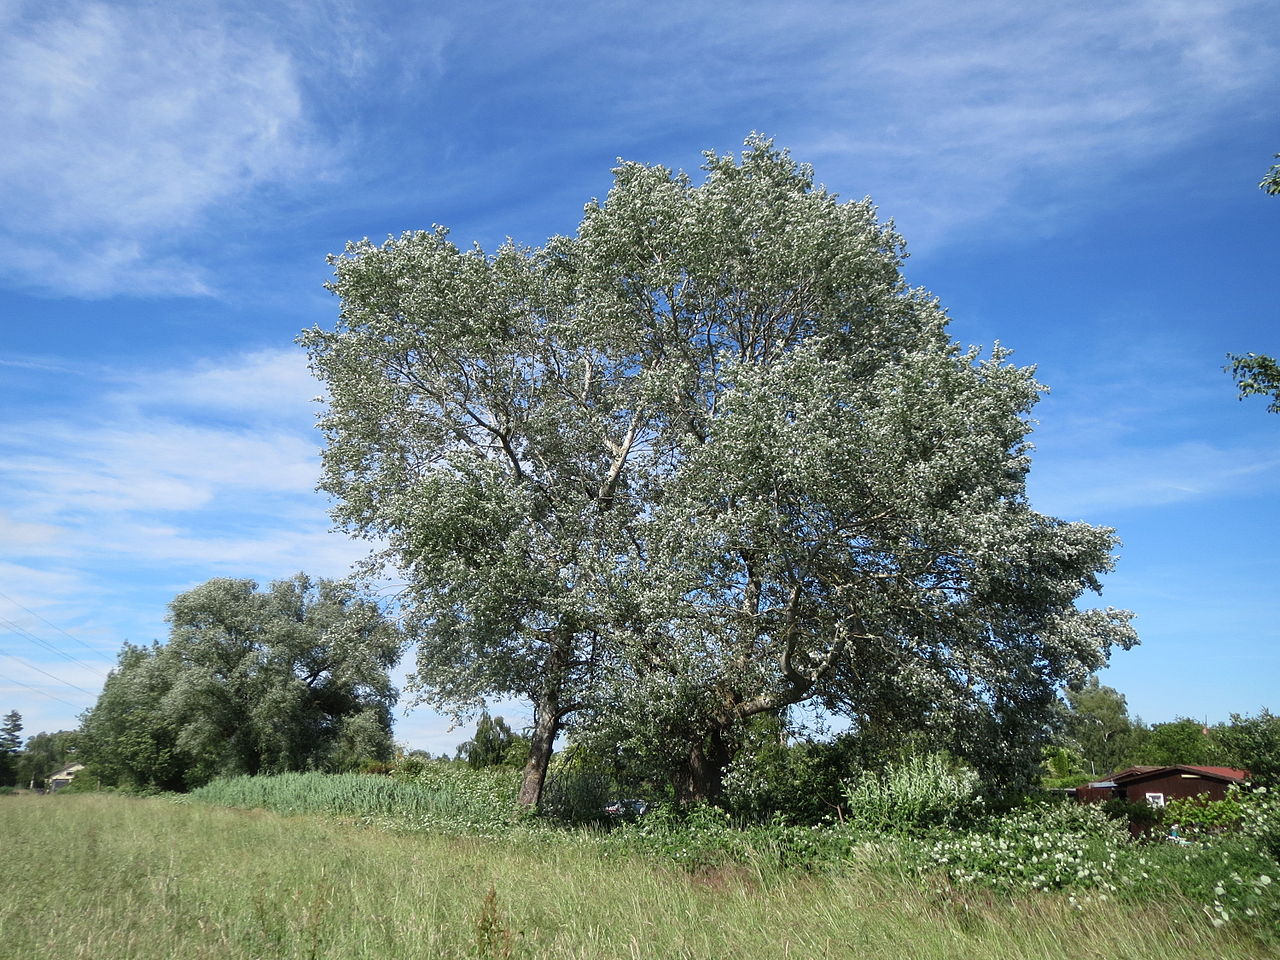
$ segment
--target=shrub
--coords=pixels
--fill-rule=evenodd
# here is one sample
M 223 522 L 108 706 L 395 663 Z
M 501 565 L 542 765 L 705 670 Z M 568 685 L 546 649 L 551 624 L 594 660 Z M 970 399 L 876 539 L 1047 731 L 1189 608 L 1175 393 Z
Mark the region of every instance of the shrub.
M 1263 787 L 1257 787 L 1240 794 L 1241 817 L 1240 824 L 1242 833 L 1254 841 L 1267 856 L 1276 861 L 1280 861 L 1280 791 Z
M 915 866 L 922 872 L 941 870 L 955 883 L 984 885 L 1015 890 L 1046 890 L 1070 887 L 1114 893 L 1117 888 L 1117 855 L 1128 840 L 1126 831 L 1096 806 L 1060 802 L 1037 804 L 980 822 L 972 831 L 953 838 L 922 842 L 914 851 Z
M 1150 828 L 1161 820 L 1161 810 L 1144 801 L 1134 801 L 1119 797 L 1111 797 L 1100 806 L 1102 810 L 1109 818 L 1146 829 Z
M 933 753 L 909 758 L 899 763 L 889 765 L 882 773 L 868 773 L 852 783 L 845 783 L 846 821 L 855 830 L 883 833 L 910 833 L 937 826 L 958 824 L 974 815 L 981 807 L 978 775 L 969 768 L 954 766 L 944 754 Z
M 765 728 L 763 736 L 752 730 L 755 741 L 740 752 L 725 772 L 725 806 L 738 817 L 761 824 L 781 821 L 792 824 L 814 825 L 842 815 L 845 796 L 845 782 L 860 765 L 855 755 L 858 743 L 848 736 L 829 742 L 801 742 L 785 745 L 781 742 L 776 730 Z
M 1222 800 L 1211 800 L 1206 793 L 1193 798 L 1177 798 L 1168 802 L 1161 814 L 1161 820 L 1168 825 L 1177 825 L 1182 837 L 1198 837 L 1222 832 L 1240 825 L 1244 812 L 1239 793 L 1232 791 Z

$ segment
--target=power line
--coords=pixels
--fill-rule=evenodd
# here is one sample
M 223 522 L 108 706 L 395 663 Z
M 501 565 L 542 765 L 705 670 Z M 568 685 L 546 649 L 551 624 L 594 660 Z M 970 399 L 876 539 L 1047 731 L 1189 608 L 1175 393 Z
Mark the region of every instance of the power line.
M 101 652 L 79 638 L 53 623 L 0 590 L 0 597 L 6 600 L 34 617 L 53 629 L 66 636 L 96 655 L 101 655 Z
M 79 709 L 79 705 L 71 703 L 44 690 L 30 685 L 11 677 L 0 675 L 0 680 L 3 680 L 14 683 L 54 700 L 64 704 L 75 709 Z
M 69 654 L 31 632 L 15 622 L 4 618 L 0 618 L 0 626 L 5 626 L 14 632 L 56 654 L 97 674 L 105 679 L 108 676 L 106 672 L 97 667 Z
M 40 673 L 54 680 L 63 686 L 69 687 L 91 696 L 98 696 L 94 692 L 85 689 L 77 685 L 64 680 L 38 667 L 22 658 L 9 653 L 0 649 L 0 655 L 5 656 L 22 664 L 23 666 Z

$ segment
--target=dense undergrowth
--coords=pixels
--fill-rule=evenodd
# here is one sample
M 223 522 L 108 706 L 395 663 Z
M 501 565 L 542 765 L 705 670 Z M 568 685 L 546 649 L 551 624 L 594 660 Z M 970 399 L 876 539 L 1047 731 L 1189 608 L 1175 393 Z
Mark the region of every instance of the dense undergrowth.
M 193 801 L 296 813 L 328 813 L 400 831 L 443 833 L 518 844 L 522 849 L 576 847 L 604 860 L 641 859 L 690 871 L 743 868 L 761 876 L 782 871 L 839 878 L 856 868 L 904 878 L 925 889 L 992 891 L 1010 895 L 1055 895 L 1074 907 L 1112 901 L 1137 905 L 1183 900 L 1193 903 L 1205 926 L 1228 927 L 1274 948 L 1280 948 L 1280 866 L 1277 862 L 1280 808 L 1274 795 L 1258 792 L 1231 798 L 1237 812 L 1233 825 L 1199 829 L 1196 842 L 1132 841 L 1124 823 L 1108 818 L 1099 807 L 1031 800 L 1004 812 L 985 811 L 972 782 L 952 780 L 942 792 L 946 806 L 927 800 L 927 770 L 905 764 L 849 798 L 859 802 L 856 815 L 818 825 L 798 825 L 777 817 L 763 823 L 743 823 L 714 806 L 681 809 L 658 803 L 643 817 L 568 824 L 545 818 L 511 816 L 518 778 L 505 767 L 477 771 L 442 762 L 392 776 L 300 774 L 217 781 L 189 795 Z M 1175 808 L 1194 834 L 1194 804 Z M 1210 806 L 1204 817 L 1220 816 Z

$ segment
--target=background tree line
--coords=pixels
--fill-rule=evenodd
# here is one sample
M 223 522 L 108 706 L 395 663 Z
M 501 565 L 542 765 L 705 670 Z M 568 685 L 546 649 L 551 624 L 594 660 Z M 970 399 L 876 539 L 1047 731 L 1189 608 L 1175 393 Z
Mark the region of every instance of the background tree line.
M 401 635 L 376 604 L 359 596 L 350 585 L 298 575 L 260 592 L 252 580 L 214 579 L 176 597 L 169 606 L 170 637 L 165 644 L 125 645 L 94 707 L 83 715 L 76 739 L 77 758 L 87 766 L 86 777 L 104 785 L 141 789 L 188 790 L 221 775 L 268 773 L 308 769 L 351 770 L 366 761 L 391 759 L 391 710 L 397 695 L 388 673 L 401 654 Z

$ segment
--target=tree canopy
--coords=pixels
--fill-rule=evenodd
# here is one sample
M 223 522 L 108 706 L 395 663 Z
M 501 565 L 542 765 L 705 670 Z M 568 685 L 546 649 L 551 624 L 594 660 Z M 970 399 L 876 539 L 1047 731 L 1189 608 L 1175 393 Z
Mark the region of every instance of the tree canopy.
M 1250 353 L 1242 355 L 1231 354 L 1227 356 L 1231 361 L 1230 372 L 1238 387 L 1240 400 L 1255 394 L 1272 398 L 1267 408 L 1269 412 L 1280 413 L 1280 366 L 1274 358 L 1264 355 Z
M 1269 396 L 1271 400 L 1267 408 L 1269 412 L 1280 413 L 1280 367 L 1274 357 L 1266 355 L 1250 353 L 1246 354 L 1228 354 L 1231 363 L 1229 370 L 1238 387 L 1240 399 L 1255 395 Z M 1276 163 L 1269 170 L 1258 186 L 1270 195 L 1280 195 L 1280 163 Z
M 1078 750 L 1082 759 L 1089 765 L 1087 772 L 1094 777 L 1100 777 L 1134 762 L 1129 760 L 1145 732 L 1130 718 L 1125 697 L 1112 687 L 1101 684 L 1095 675 L 1083 686 L 1066 690 L 1067 709 L 1065 731 L 1068 744 Z
M 1280 195 L 1280 162 L 1272 165 L 1259 183 L 1259 187 L 1267 193 L 1271 195 Z M 1280 161 L 1280 154 L 1276 154 L 1276 158 Z
M 1037 514 L 1026 500 L 1028 414 L 1042 387 L 999 346 L 987 356 L 952 343 L 940 305 L 902 279 L 903 242 L 868 201 L 841 202 L 772 142 L 753 136 L 740 157 L 707 154 L 702 182 L 659 166 L 622 163 L 606 199 L 588 204 L 577 233 L 533 249 L 508 242 L 494 254 L 455 248 L 443 228 L 353 245 L 333 261 L 341 314 L 336 330 L 311 329 L 300 338 L 328 392 L 323 487 L 336 497 L 335 518 L 350 531 L 386 542 L 378 558 L 402 575 L 418 659 L 415 690 L 432 705 L 465 712 L 496 696 L 528 697 L 536 713 L 522 802 L 536 803 L 553 740 L 563 725 L 659 745 L 688 796 L 714 796 L 748 719 L 810 701 L 884 731 L 929 728 L 985 768 L 1034 763 L 1059 684 L 1081 679 L 1134 638 L 1124 611 L 1078 609 L 1076 602 L 1112 564 L 1113 532 Z
M 456 753 L 458 759 L 465 761 L 472 768 L 506 765 L 522 766 L 527 760 L 528 744 L 526 738 L 513 732 L 502 716 L 492 717 L 486 711 L 482 711 L 472 738 L 458 746 Z
M 388 676 L 400 650 L 400 636 L 374 603 L 360 598 L 348 585 L 299 574 L 260 593 L 252 580 L 213 579 L 170 602 L 170 642 L 146 647 L 126 645 L 95 706 L 82 717 L 81 750 L 84 761 L 104 783 L 163 789 L 188 789 L 219 775 L 265 773 L 314 768 L 350 768 L 362 760 L 390 757 L 390 710 L 396 695 Z

